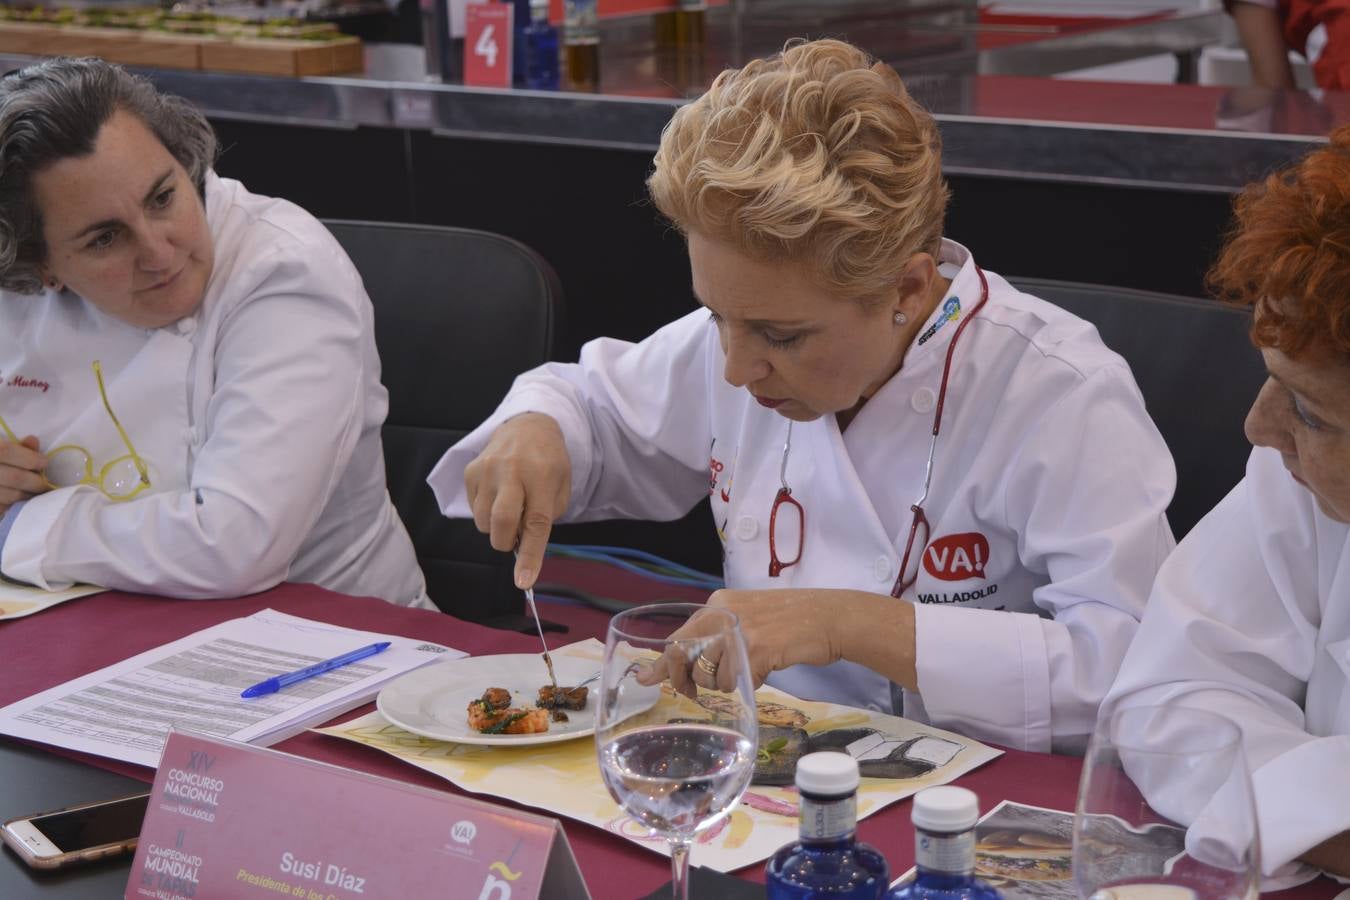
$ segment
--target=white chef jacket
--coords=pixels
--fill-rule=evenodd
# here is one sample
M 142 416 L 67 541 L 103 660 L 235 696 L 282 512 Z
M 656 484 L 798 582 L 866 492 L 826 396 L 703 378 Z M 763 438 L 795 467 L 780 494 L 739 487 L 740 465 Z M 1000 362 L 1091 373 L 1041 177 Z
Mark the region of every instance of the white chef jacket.
M 1103 346 L 1091 325 L 988 274 L 990 299 L 966 329 L 956 349 L 926 509 L 932 533 L 915 589 L 919 694 L 903 697 L 904 715 L 1002 744 L 1031 750 L 1080 749 L 1140 616 L 1153 576 L 1174 542 L 1164 514 L 1174 488 L 1174 466 L 1123 359 Z M 959 319 L 979 303 L 982 287 L 968 250 L 945 240 L 940 257 L 952 287 L 905 356 L 902 367 L 864 406 L 842 434 L 833 415 L 794 425 L 786 479 L 805 511 L 805 540 L 799 564 L 769 578 L 768 519 L 777 490 L 787 421 L 723 379 L 724 359 L 715 325 L 701 309 L 666 326 L 639 344 L 601 338 L 584 345 L 579 364 L 549 364 L 519 377 L 494 416 L 448 451 L 429 478 L 446 516 L 470 516 L 462 472 L 506 418 L 529 411 L 546 412 L 561 424 L 572 467 L 572 492 L 566 519 L 677 518 L 708 493 L 725 553 L 725 584 L 738 589 L 839 588 L 889 595 L 909 537 L 912 504 L 921 494 L 944 358 Z M 796 666 L 773 674 L 768 682 L 797 696 L 890 711 L 892 686 L 883 676 L 850 661 L 824 667 Z M 947 313 L 952 297 L 960 304 L 954 318 Z
M 1350 827 L 1350 526 L 1325 517 L 1308 491 L 1293 480 L 1276 450 L 1256 447 L 1249 458 L 1245 479 L 1189 533 L 1160 571 L 1144 620 L 1101 713 L 1105 716 L 1120 708 L 1167 703 L 1209 709 L 1240 725 L 1255 788 L 1263 871 L 1272 878 L 1262 889 L 1276 889 L 1296 882 L 1311 869 L 1288 864 L 1313 847 Z M 1199 810 L 1182 783 L 1169 786 L 1165 800 L 1150 796 L 1160 811 L 1188 825 Z
M 208 173 L 204 206 L 214 246 L 214 267 L 197 312 L 159 330 L 135 327 L 105 314 L 69 291 L 35 296 L 0 294 L 0 410 L 18 435 L 36 434 L 45 450 L 72 443 L 91 451 L 95 470 L 127 451 L 102 405 L 90 362 L 101 360 L 111 404 L 150 470 L 152 490 L 117 504 L 89 485 L 64 488 L 36 496 L 22 506 L 3 545 L 0 570 L 7 577 L 56 590 L 75 582 L 186 598 L 231 597 L 264 590 L 284 580 L 311 582 L 343 593 L 380 597 L 396 604 L 430 607 L 412 544 L 387 494 L 380 431 L 388 405 L 373 337 L 372 308 L 358 274 L 334 238 L 309 214 L 289 202 L 251 194 L 241 184 Z

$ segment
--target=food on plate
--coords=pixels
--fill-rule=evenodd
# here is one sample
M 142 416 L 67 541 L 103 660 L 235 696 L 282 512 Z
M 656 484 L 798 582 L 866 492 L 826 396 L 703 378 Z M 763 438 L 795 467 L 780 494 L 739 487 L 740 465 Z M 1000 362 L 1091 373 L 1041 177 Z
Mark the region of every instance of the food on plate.
M 564 687 L 556 687 L 550 684 L 540 687 L 538 691 L 537 706 L 551 711 L 553 722 L 567 722 L 569 719 L 564 709 L 576 710 L 584 709 L 589 688 L 582 686 L 570 688 Z
M 481 696 L 469 702 L 467 709 L 468 725 L 483 734 L 534 734 L 548 732 L 550 713 L 554 722 L 569 722 L 565 710 L 582 710 L 586 706 L 589 690 L 586 686 L 554 688 L 551 684 L 539 688 L 536 706 L 513 706 L 512 692 L 508 688 L 488 687 Z
M 511 706 L 511 696 L 510 691 L 504 688 L 494 687 L 490 687 L 483 694 L 481 699 L 490 707 L 494 709 L 504 709 Z
M 559 687 L 555 689 L 553 685 L 546 685 L 539 688 L 538 692 L 537 705 L 542 708 L 548 709 L 559 708 L 576 711 L 584 709 L 587 702 L 589 688 L 584 686 L 576 687 Z
M 510 692 L 502 688 L 488 688 L 480 698 L 470 701 L 467 708 L 467 719 L 470 727 L 483 734 L 537 734 L 549 731 L 548 711 L 538 708 L 518 708 L 510 706 Z

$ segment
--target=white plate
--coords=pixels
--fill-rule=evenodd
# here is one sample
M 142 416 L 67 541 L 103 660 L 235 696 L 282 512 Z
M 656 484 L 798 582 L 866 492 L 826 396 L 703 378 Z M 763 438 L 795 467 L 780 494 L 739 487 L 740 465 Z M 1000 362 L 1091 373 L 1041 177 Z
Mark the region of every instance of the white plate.
M 456 659 L 419 668 L 391 682 L 379 692 L 376 703 L 381 714 L 392 723 L 413 733 L 435 739 L 469 744 L 511 746 L 544 744 L 590 736 L 594 731 L 599 679 L 590 683 L 586 707 L 579 711 L 567 710 L 569 722 L 550 722 L 549 732 L 537 734 L 484 734 L 468 727 L 466 706 L 490 687 L 501 687 L 512 691 L 512 706 L 534 706 L 539 688 L 550 681 L 541 654 L 504 654 Z M 573 686 L 598 672 L 600 661 L 555 655 L 550 655 L 560 687 Z

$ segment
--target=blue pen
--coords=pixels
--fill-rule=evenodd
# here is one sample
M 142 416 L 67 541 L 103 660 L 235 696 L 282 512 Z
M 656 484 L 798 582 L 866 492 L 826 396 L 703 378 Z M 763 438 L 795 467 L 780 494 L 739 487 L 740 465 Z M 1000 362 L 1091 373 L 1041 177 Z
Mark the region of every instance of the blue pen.
M 349 652 L 296 671 L 272 677 L 251 686 L 241 692 L 241 698 L 251 698 L 274 693 L 289 685 L 324 673 L 381 652 L 391 646 L 391 642 L 379 642 Z

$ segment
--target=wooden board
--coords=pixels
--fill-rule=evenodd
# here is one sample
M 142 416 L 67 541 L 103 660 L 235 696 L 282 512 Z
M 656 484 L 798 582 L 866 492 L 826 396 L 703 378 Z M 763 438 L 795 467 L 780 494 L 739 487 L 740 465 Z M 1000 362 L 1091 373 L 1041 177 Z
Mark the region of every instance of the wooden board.
M 140 39 L 136 44 L 125 49 L 125 55 L 118 59 L 103 56 L 110 61 L 139 66 L 197 70 L 201 69 L 201 44 L 216 40 L 209 37 L 175 35 L 159 32 L 138 32 Z
M 303 76 L 361 72 L 365 67 L 361 40 L 347 36 L 331 41 L 311 41 L 276 39 L 230 39 L 198 35 L 180 35 L 167 32 L 112 28 L 93 28 L 0 21 L 0 52 L 42 56 L 97 56 L 112 62 L 140 66 L 290 76 Z
M 343 38 L 338 40 L 321 42 L 277 39 L 255 40 L 244 39 L 215 42 L 202 47 L 202 69 L 215 71 L 273 75 L 302 76 L 360 72 L 364 69 L 362 44 L 358 38 Z
M 39 56 L 56 55 L 61 52 L 54 48 L 58 47 L 59 29 L 46 25 L 11 22 L 2 22 L 0 26 L 0 52 L 9 52 Z

